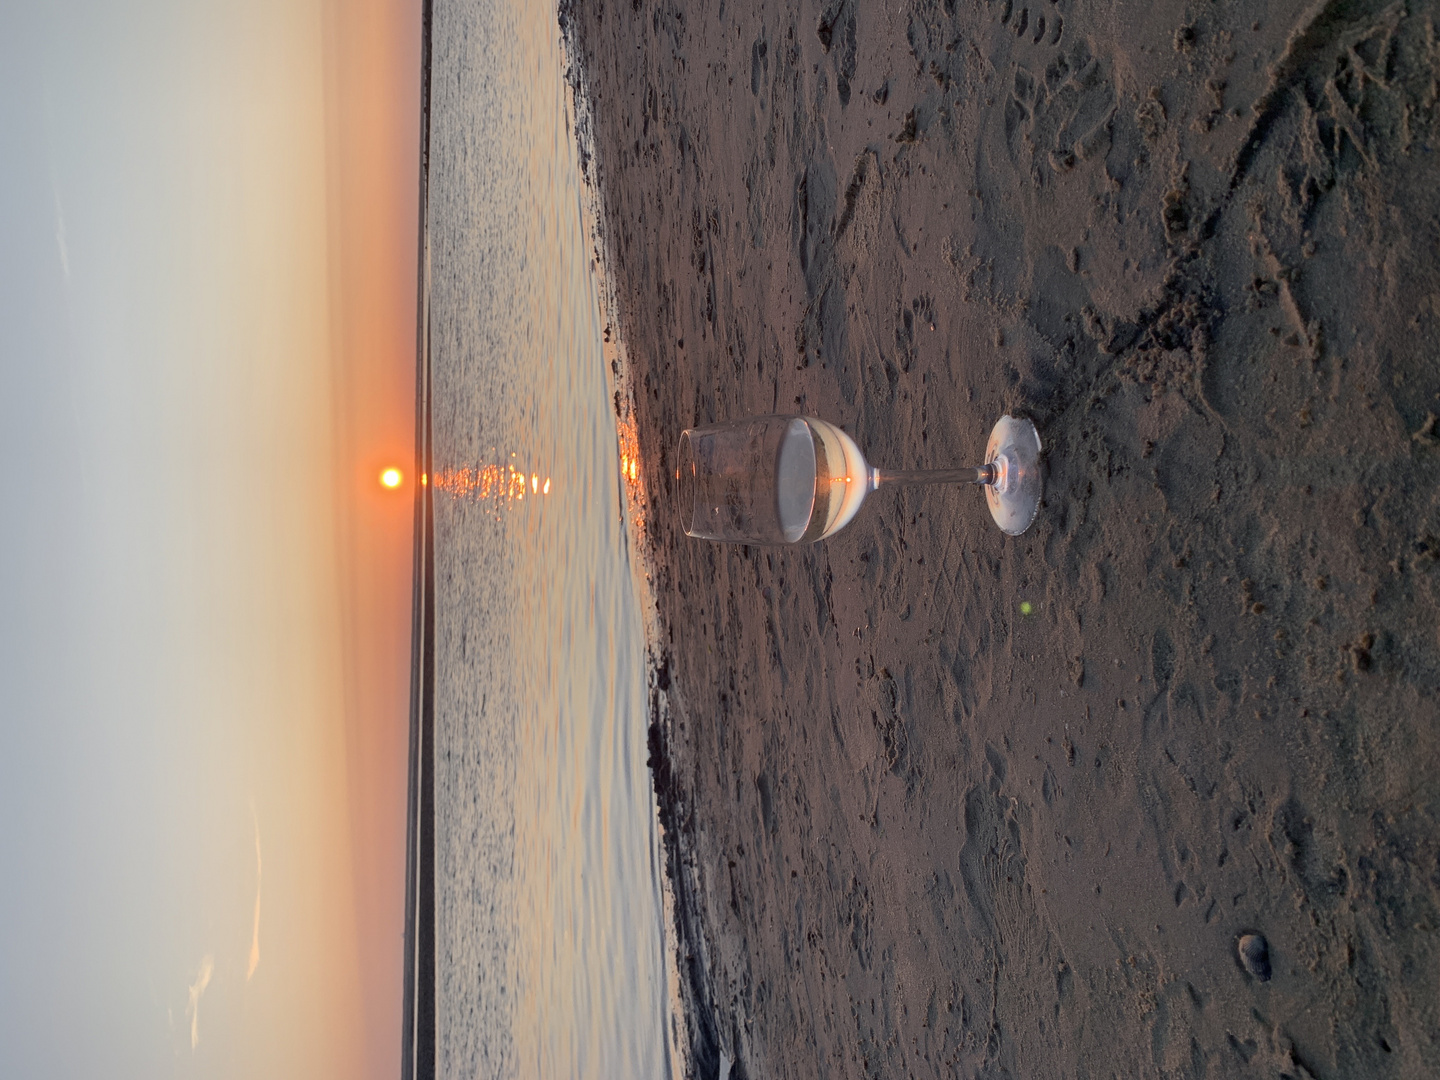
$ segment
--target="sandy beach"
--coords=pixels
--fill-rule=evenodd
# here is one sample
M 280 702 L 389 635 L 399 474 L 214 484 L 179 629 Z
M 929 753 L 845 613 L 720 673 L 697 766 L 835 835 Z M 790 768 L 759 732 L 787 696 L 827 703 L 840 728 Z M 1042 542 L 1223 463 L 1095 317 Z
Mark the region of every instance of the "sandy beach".
M 1440 1068 L 1440 620 L 1440 112 L 1440 4 L 1207 2 L 665 3 L 613 2 L 567 6 L 560 16 L 587 108 L 618 334 L 631 363 L 619 411 L 638 431 L 657 612 L 652 765 L 668 840 L 693 1073 L 739 1077 L 1429 1077 Z M 1047 498 L 1029 533 L 1002 536 L 974 488 L 877 493 L 844 532 L 812 548 L 763 550 L 689 540 L 679 530 L 671 477 L 679 431 L 697 423 L 767 412 L 804 412 L 843 424 L 874 463 L 901 469 L 975 464 L 1003 412 L 1033 418 L 1046 448 Z M 1236 952 L 1243 934 L 1264 936 L 1271 977 Z

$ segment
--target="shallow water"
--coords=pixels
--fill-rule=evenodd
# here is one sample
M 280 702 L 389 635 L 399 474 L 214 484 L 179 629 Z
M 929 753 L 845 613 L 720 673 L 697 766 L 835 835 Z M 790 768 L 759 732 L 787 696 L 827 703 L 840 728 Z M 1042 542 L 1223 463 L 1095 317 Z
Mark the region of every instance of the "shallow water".
M 660 862 L 645 746 L 645 643 L 621 511 L 620 459 L 602 345 L 598 290 L 587 259 L 577 155 L 568 117 L 554 8 L 504 0 L 495 4 L 439 2 L 434 9 L 429 213 L 432 417 L 435 506 L 437 1072 L 444 1076 L 661 1076 L 668 1067 Z

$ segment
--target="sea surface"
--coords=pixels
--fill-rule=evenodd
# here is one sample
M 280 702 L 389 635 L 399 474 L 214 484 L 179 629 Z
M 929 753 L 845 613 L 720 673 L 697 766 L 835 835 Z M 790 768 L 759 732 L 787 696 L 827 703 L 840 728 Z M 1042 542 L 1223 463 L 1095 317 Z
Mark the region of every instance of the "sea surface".
M 449 1077 L 658 1077 L 670 1070 L 661 865 L 646 755 L 646 654 L 637 576 L 630 562 L 612 385 L 603 353 L 599 286 L 587 250 L 582 184 L 554 8 L 548 3 L 438 1 L 433 8 L 429 190 L 427 218 L 435 549 L 435 850 L 437 1074 Z

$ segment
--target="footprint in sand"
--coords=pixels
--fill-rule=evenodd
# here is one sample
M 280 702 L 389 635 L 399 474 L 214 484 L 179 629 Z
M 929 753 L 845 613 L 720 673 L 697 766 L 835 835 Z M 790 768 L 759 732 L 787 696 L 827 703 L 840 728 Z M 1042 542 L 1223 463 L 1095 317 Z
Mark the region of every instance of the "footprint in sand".
M 1058 175 L 1074 168 L 1078 162 L 1102 157 L 1110 147 L 1110 125 L 1117 99 L 1110 64 L 1092 53 L 1084 37 L 1067 36 L 1065 19 L 1055 3 L 1021 3 L 1016 0 L 991 0 L 990 12 L 1003 32 L 998 38 L 994 62 L 1010 67 L 1003 119 L 1004 137 L 1010 161 L 1028 176 L 1044 170 Z M 1013 36 L 1016 41 L 1009 49 L 1001 43 Z
M 852 92 L 852 82 L 855 76 L 857 60 L 856 0 L 832 0 L 821 15 L 816 32 L 825 53 L 829 55 L 834 66 L 836 77 L 836 89 L 842 108 L 848 106 Z
M 1115 108 L 1115 88 L 1107 63 L 1092 55 L 1082 41 L 1050 58 L 1040 75 L 1021 63 L 1015 66 L 1004 116 L 1005 137 L 1012 162 L 1023 168 L 1047 164 L 1056 174 L 1069 171 L 1079 162 L 1103 157 L 1110 145 L 1110 124 Z
M 1006 26 L 1017 38 L 1028 39 L 1033 44 L 1039 44 L 1044 41 L 1053 46 L 1058 45 L 1063 34 L 1063 16 L 1054 8 L 1053 1 L 1048 16 L 1041 5 L 1017 5 L 1011 0 L 1001 0 L 999 15 L 1001 25 Z
M 1344 177 L 1365 170 L 1379 172 L 1383 154 L 1408 153 L 1415 137 L 1411 119 L 1429 109 L 1433 100 L 1430 50 L 1412 45 L 1401 27 L 1404 17 L 1403 5 L 1393 4 L 1377 15 L 1360 5 L 1331 13 L 1329 5 L 1293 33 L 1284 55 L 1274 64 L 1271 86 L 1253 107 L 1254 118 L 1236 159 L 1229 189 L 1233 194 L 1262 160 L 1278 173 L 1278 186 L 1287 203 L 1287 216 L 1307 230 L 1319 201 Z

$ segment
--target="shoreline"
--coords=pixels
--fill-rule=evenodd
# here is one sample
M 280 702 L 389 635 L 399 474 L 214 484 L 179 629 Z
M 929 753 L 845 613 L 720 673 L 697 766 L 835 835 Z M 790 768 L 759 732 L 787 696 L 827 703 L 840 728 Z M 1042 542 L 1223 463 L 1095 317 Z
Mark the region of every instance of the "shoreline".
M 647 759 L 655 802 L 663 925 L 669 1022 L 666 1027 L 670 1076 L 721 1075 L 718 1043 L 704 1017 L 713 1017 L 713 1008 L 705 997 L 704 965 L 696 960 L 704 946 L 692 880 L 680 871 L 685 858 L 681 840 L 683 825 L 678 789 L 669 782 L 668 747 L 672 725 L 668 669 L 661 647 L 660 611 L 655 594 L 655 554 L 647 529 L 649 511 L 656 503 L 647 493 L 647 477 L 636 477 L 622 484 L 627 555 L 644 625 L 649 713 L 646 731 Z M 622 464 L 639 456 L 633 373 L 621 328 L 622 315 L 609 248 L 598 177 L 599 153 L 594 141 L 593 107 L 573 39 L 573 1 L 565 0 L 558 10 L 571 127 L 581 163 L 582 213 L 604 322 L 603 343 L 622 455 Z

